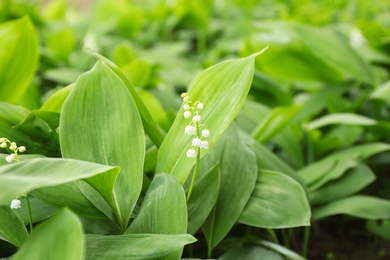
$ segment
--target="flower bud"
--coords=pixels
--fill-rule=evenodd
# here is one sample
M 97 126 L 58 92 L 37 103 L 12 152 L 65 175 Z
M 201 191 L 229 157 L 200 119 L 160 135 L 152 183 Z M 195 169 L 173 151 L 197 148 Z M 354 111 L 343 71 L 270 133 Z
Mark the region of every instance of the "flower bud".
M 210 132 L 209 130 L 205 129 L 203 130 L 202 131 L 202 137 L 208 138 L 207 137 L 209 136 Z
M 6 142 L 2 142 L 4 143 L 1 143 L 0 147 L 2 148 L 6 148 L 7 147 L 7 143 Z
M 19 152 L 25 152 L 26 150 L 27 149 L 23 146 L 20 146 L 18 149 Z
M 194 138 L 192 141 L 192 146 L 199 147 L 200 147 L 201 143 L 201 139 L 197 138 Z
M 192 158 L 196 157 L 196 155 L 197 155 L 195 150 L 193 149 L 189 149 L 186 154 L 188 158 L 189 157 Z
M 16 209 L 21 208 L 21 201 L 17 199 L 15 199 L 11 201 L 10 208 L 12 209 Z
M 191 117 L 191 112 L 189 111 L 185 111 L 184 113 L 184 117 L 187 119 Z
M 204 104 L 202 103 L 198 103 L 197 106 L 198 109 L 201 110 L 204 108 Z
M 200 122 L 201 118 L 200 115 L 195 115 L 192 119 L 193 122 Z

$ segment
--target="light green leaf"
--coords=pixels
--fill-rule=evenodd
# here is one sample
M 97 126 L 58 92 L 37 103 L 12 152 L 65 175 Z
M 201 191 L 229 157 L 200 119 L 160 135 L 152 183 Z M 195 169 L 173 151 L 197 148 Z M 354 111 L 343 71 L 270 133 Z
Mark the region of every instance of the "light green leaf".
M 317 190 L 309 194 L 310 201 L 311 205 L 315 205 L 327 202 L 336 200 L 346 196 L 351 195 L 359 191 L 374 181 L 376 177 L 369 167 L 364 164 L 358 164 L 356 168 L 351 169 L 351 170 L 346 172 L 343 176 L 335 180 L 329 182 Z
M 205 174 L 201 178 L 196 180 L 194 186 L 192 194 L 187 204 L 188 212 L 188 234 L 195 234 L 202 225 L 211 211 L 215 204 L 217 200 L 220 187 L 220 181 L 221 175 L 219 167 L 219 164 L 218 164 Z
M 378 87 L 371 93 L 370 98 L 371 99 L 375 99 L 382 100 L 386 102 L 390 102 L 390 81 L 387 81 Z
M 349 113 L 338 113 L 336 114 L 330 114 L 317 119 L 310 122 L 308 126 L 308 130 L 311 130 L 323 127 L 329 125 L 334 124 L 349 125 L 353 125 L 368 126 L 377 124 L 377 121 L 373 119 L 363 116 L 355 114 Z
M 317 188 L 321 186 L 327 182 L 333 179 L 339 178 L 344 172 L 346 170 L 352 167 L 356 164 L 355 160 L 363 160 L 375 154 L 389 150 L 390 150 L 390 145 L 383 143 L 369 143 L 365 144 L 356 146 L 336 152 L 330 155 L 325 158 L 314 163 L 300 170 L 299 173 L 300 175 L 308 186 L 312 186 L 312 188 L 315 184 Z M 335 174 L 327 174 L 331 171 L 335 171 Z M 343 168 L 345 170 L 339 170 Z
M 300 226 L 306 226 L 310 225 L 310 207 L 305 192 L 300 184 L 285 174 L 273 171 L 260 170 L 254 191 L 239 219 L 240 223 L 257 227 L 273 229 L 278 228 L 288 228 Z
M 255 186 L 257 177 L 257 166 L 255 154 L 247 146 L 243 139 L 239 136 L 237 128 L 232 125 L 225 133 L 216 147 L 220 152 L 220 160 L 221 180 L 220 189 L 217 201 L 212 211 L 203 225 L 202 230 L 205 235 L 210 250 L 216 246 L 223 239 L 238 220 L 248 201 Z
M 153 234 L 127 234 L 123 235 L 110 236 L 92 235 L 86 235 L 86 260 L 105 260 L 109 259 L 122 260 L 136 260 L 159 259 L 179 250 L 188 244 L 195 242 L 195 238 L 187 234 L 175 235 Z
M 48 204 L 55 207 L 59 208 L 63 207 L 67 207 L 79 215 L 94 218 L 106 218 L 105 212 L 99 207 L 99 209 L 95 207 L 95 205 L 82 193 L 78 187 L 74 182 L 64 184 L 51 187 L 38 188 L 30 193 L 30 194 L 38 198 Z
M 0 58 L 1 62 L 0 67 L 0 101 L 15 103 L 24 94 L 27 89 L 35 71 L 37 65 L 38 55 L 38 37 L 32 24 L 29 18 L 27 16 L 16 20 L 9 21 L 0 25 Z
M 248 45 L 254 48 L 270 44 L 271 48 L 256 65 L 266 74 L 280 80 L 287 81 L 310 82 L 328 82 L 332 83 L 341 82 L 349 78 L 355 78 L 362 81 L 371 82 L 371 73 L 368 65 L 355 51 L 344 37 L 334 30 L 327 28 L 320 28 L 296 23 L 282 22 L 264 22 L 255 24 L 252 38 Z
M 9 205 L 5 206 L 0 206 L 0 239 L 7 241 L 19 248 L 28 237 L 28 233 L 22 220 L 17 215 L 14 211 L 10 209 Z
M 146 133 L 157 147 L 161 147 L 160 146 L 164 138 L 156 123 L 154 121 L 147 108 L 139 96 L 134 86 L 130 82 L 122 71 L 111 61 L 105 57 L 97 53 L 93 53 L 93 55 L 106 64 L 123 82 L 129 91 L 136 105 L 140 115 Z
M 166 174 L 162 174 L 155 177 L 151 183 L 143 201 L 140 211 L 130 226 L 125 233 L 142 233 L 165 234 L 185 234 L 187 231 L 187 214 L 185 194 L 183 188 L 173 176 Z M 176 223 L 173 226 L 172 223 Z
M 190 87 L 188 93 L 192 100 L 201 102 L 205 105 L 201 113 L 201 124 L 205 124 L 211 133 L 208 139 L 210 148 L 214 145 L 238 113 L 244 102 L 248 93 L 252 81 L 254 70 L 254 58 L 265 50 L 245 58 L 229 60 L 220 63 L 209 68 L 198 74 L 192 82 Z M 184 128 L 189 124 L 190 120 L 183 117 L 184 109 L 180 108 L 177 117 L 160 148 L 158 155 L 156 173 L 169 173 L 174 175 L 181 183 L 185 182 L 195 161 L 186 157 L 186 152 L 191 144 L 192 137 L 184 134 Z M 201 157 L 206 154 L 202 152 Z
M 80 179 L 84 179 L 91 185 L 100 189 L 99 190 L 106 191 L 102 188 L 99 188 L 100 183 L 99 183 L 92 177 L 102 173 L 105 180 L 114 179 L 119 172 L 119 168 L 70 159 L 42 158 L 36 158 L 28 160 L 17 162 L 6 165 L 0 166 L 0 190 L 2 191 L 0 194 L 0 205 L 9 205 L 10 201 L 20 195 L 25 194 L 38 188 L 53 186 L 70 182 Z
M 291 177 L 298 182 L 304 187 L 305 184 L 302 178 L 298 173 L 282 160 L 275 154 L 273 153 L 263 145 L 255 141 L 247 136 L 246 141 L 254 152 L 255 153 L 258 167 L 258 169 L 265 170 L 271 170 L 281 172 Z
M 302 105 L 293 105 L 295 106 L 283 107 L 278 107 L 273 110 L 266 118 L 262 120 L 258 126 L 252 133 L 252 137 L 258 141 L 258 142 L 263 143 L 267 141 L 271 138 L 278 133 L 289 124 L 294 117 L 302 109 Z
M 176 178 L 167 174 L 160 174 L 155 177 L 151 183 L 143 201 L 140 211 L 130 226 L 126 231 L 125 234 L 134 233 L 168 234 L 183 234 L 187 233 L 187 213 L 186 200 L 184 190 Z M 182 248 L 179 249 L 163 259 L 178 259 L 181 255 Z
M 40 110 L 54 112 L 60 113 L 62 109 L 63 104 L 70 92 L 74 86 L 74 84 L 72 84 L 61 89 L 56 92 L 51 96 L 49 98 L 41 107 Z
M 82 260 L 84 255 L 84 241 L 81 223 L 77 216 L 68 209 L 64 208 L 58 212 L 52 217 L 36 227 L 32 232 L 26 241 L 17 253 L 11 258 L 14 260 L 23 260 L 27 259 L 34 260 L 50 259 L 67 260 Z
M 334 215 L 344 214 L 360 218 L 369 219 L 390 219 L 390 200 L 387 200 L 369 196 L 357 195 L 340 200 L 327 204 L 323 206 L 315 207 L 313 210 L 313 215 L 314 219 L 319 219 Z
M 115 184 L 114 193 L 104 197 L 115 212 L 119 224 L 124 231 L 126 227 L 141 190 L 142 185 L 143 165 L 145 145 L 144 134 L 140 117 L 135 103 L 122 80 L 109 68 L 99 60 L 92 70 L 82 75 L 77 81 L 63 106 L 60 121 L 60 138 L 62 155 L 66 158 L 72 158 L 104 164 L 120 166 L 121 171 Z M 97 176 L 94 181 L 104 184 L 106 180 L 103 176 Z M 106 185 L 107 191 L 111 188 Z

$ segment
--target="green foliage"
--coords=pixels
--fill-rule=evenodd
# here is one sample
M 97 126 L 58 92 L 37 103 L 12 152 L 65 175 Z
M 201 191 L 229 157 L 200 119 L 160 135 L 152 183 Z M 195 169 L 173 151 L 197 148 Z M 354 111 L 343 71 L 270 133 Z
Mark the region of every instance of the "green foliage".
M 305 0 L 277 1 L 156 0 L 150 1 L 102 0 L 92 3 L 58 0 L 46 2 L 36 1 L 0 0 L 0 139 L 0 177 L 0 258 L 28 259 L 242 259 L 317 259 L 318 243 L 311 243 L 311 236 L 324 236 L 322 225 L 332 224 L 332 229 L 324 235 L 346 234 L 349 222 L 366 223 L 366 230 L 359 228 L 359 234 L 383 240 L 389 239 L 390 199 L 388 175 L 390 144 L 389 104 L 390 58 L 388 15 L 389 7 L 386 1 L 351 1 L 316 2 Z M 22 209 L 10 209 L 11 200 L 21 200 Z M 186 92 L 192 99 L 183 103 L 179 96 Z M 189 124 L 196 127 L 195 136 L 187 131 Z M 197 112 L 201 117 L 200 122 L 191 121 Z M 187 154 L 189 148 L 196 152 L 195 159 Z M 204 142 L 198 148 L 194 136 Z M 27 148 L 25 152 L 15 150 L 14 146 Z M 209 134 L 200 134 L 203 129 L 209 130 Z M 378 242 L 375 250 L 382 252 Z M 198 110 L 196 101 L 203 103 Z

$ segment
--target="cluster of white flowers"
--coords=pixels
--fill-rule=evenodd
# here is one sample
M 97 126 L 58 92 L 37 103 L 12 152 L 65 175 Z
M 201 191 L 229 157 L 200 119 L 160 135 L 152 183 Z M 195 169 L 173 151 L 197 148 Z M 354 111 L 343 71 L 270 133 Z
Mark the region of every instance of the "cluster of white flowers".
M 19 161 L 18 152 L 20 152 L 22 153 L 26 151 L 26 148 L 23 146 L 18 147 L 16 143 L 14 142 L 12 142 L 6 138 L 2 137 L 1 139 L 0 137 L 0 147 L 3 148 L 7 148 L 9 143 L 9 149 L 13 151 L 13 153 L 12 153 L 6 157 L 6 161 L 9 163 L 11 163 L 15 161 Z
M 193 102 L 191 98 L 186 92 L 181 95 L 185 103 L 183 107 L 185 111 L 184 112 L 184 118 L 188 119 L 192 116 L 191 122 L 186 126 L 184 130 L 185 134 L 194 136 L 194 139 L 192 141 L 192 147 L 195 147 L 190 149 L 186 152 L 187 157 L 197 157 L 197 151 L 193 148 L 208 149 L 209 145 L 207 140 L 204 140 L 210 135 L 210 131 L 202 124 L 200 124 L 201 120 L 201 117 L 199 113 L 204 108 L 204 104 L 199 101 Z M 201 131 L 200 133 L 200 128 L 205 128 Z

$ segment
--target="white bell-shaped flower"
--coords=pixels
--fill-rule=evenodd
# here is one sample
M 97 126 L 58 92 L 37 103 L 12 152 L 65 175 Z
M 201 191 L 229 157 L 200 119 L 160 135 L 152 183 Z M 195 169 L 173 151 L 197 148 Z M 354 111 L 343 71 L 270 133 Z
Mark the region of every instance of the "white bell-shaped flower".
M 202 141 L 200 140 L 202 139 L 196 138 L 195 137 L 192 141 L 192 146 L 199 147 L 200 147 Z
M 195 150 L 193 149 L 189 149 L 186 153 L 187 157 L 193 158 L 196 157 L 197 154 Z
M 21 201 L 17 199 L 15 199 L 11 201 L 10 208 L 12 209 L 16 209 L 21 208 Z
M 203 137 L 207 138 L 210 134 L 210 131 L 206 129 L 202 130 L 202 137 Z

